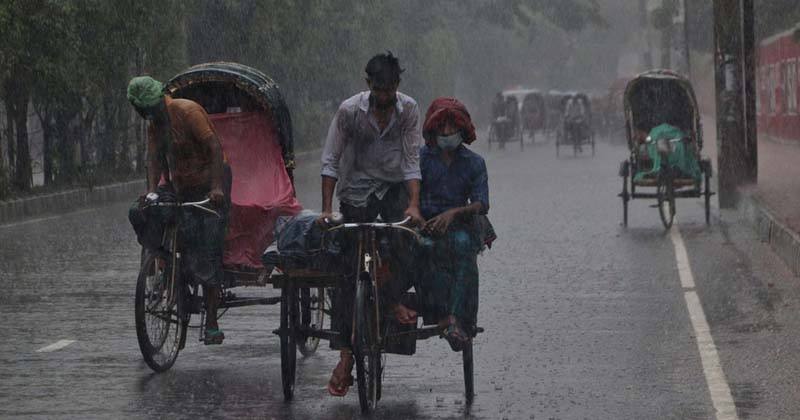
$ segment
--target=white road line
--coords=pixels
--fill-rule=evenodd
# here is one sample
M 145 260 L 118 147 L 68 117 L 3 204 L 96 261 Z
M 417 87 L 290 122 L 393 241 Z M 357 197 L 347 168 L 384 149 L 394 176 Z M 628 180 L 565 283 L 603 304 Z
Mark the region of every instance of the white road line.
M 56 351 L 64 348 L 77 341 L 75 340 L 60 340 L 54 343 L 36 350 L 37 353 L 50 352 Z
M 674 246 L 680 281 L 684 291 L 684 297 L 694 331 L 705 377 L 717 420 L 739 420 L 729 386 L 726 380 L 712 335 L 698 295 L 695 289 L 695 284 L 685 245 L 677 225 L 673 225 L 670 236 Z
M 87 208 L 89 209 L 84 209 L 72 211 L 66 213 L 44 217 L 26 220 L 19 222 L 10 223 L 6 224 L 0 224 L 0 229 L 8 228 L 31 224 L 37 223 L 41 222 L 60 218 L 69 215 L 85 213 L 90 212 L 96 210 L 96 208 Z

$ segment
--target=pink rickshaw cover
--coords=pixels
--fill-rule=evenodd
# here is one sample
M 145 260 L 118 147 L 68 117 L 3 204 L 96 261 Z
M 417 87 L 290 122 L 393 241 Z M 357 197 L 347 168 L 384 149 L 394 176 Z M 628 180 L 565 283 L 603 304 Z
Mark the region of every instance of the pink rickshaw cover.
M 260 112 L 209 114 L 220 139 L 224 153 L 232 172 L 231 208 L 223 260 L 225 266 L 245 266 L 256 269 L 263 268 L 261 257 L 264 251 L 273 240 L 273 233 L 277 217 L 287 215 L 295 215 L 303 209 L 294 195 L 292 183 L 285 168 L 277 127 L 267 113 Z

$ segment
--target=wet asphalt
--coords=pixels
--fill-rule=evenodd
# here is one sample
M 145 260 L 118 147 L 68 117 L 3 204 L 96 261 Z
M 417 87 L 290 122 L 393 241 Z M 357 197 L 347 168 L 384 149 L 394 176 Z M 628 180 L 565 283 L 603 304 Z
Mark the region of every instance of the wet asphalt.
M 629 229 L 621 228 L 618 164 L 628 153 L 623 146 L 599 143 L 596 156 L 556 157 L 554 144 L 543 142 L 520 151 L 517 144 L 489 152 L 482 143 L 475 146 L 486 157 L 490 175 L 491 217 L 499 237 L 495 246 L 480 257 L 480 324 L 487 330 L 475 340 L 476 401 L 470 408 L 464 404 L 461 358 L 437 337 L 418 343 L 416 356 L 387 356 L 382 400 L 372 418 L 387 419 L 471 418 L 480 419 L 714 419 L 714 412 L 679 279 L 673 246 L 650 202 L 636 201 L 631 206 Z M 0 227 L 0 312 L 3 327 L 0 354 L 0 418 L 204 418 L 347 419 L 360 417 L 355 389 L 345 398 L 331 398 L 324 387 L 338 356 L 323 344 L 312 357 L 298 357 L 297 387 L 293 403 L 282 401 L 278 337 L 270 332 L 278 326 L 278 306 L 233 309 L 220 320 L 227 336 L 223 346 L 207 347 L 198 342 L 197 330 L 190 330 L 187 346 L 170 372 L 155 375 L 142 361 L 136 339 L 132 303 L 140 253 L 126 218 L 126 203 Z M 699 199 L 679 200 L 677 226 L 684 237 L 697 287 L 741 419 L 792 419 L 800 417 L 799 381 L 800 283 L 733 212 L 716 213 L 711 227 L 705 225 Z M 319 208 L 318 163 L 310 158 L 296 174 L 299 197 L 308 208 Z M 76 342 L 52 353 L 35 351 L 62 339 Z M 240 294 L 276 295 L 273 289 L 249 288 Z

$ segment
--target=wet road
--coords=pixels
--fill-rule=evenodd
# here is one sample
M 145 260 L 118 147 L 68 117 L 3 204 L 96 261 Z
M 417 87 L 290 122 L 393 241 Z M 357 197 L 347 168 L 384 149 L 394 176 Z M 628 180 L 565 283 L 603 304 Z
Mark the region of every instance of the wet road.
M 455 418 L 518 419 L 715 419 L 714 403 L 684 295 L 697 292 L 740 419 L 790 419 L 800 417 L 798 398 L 800 303 L 798 282 L 733 213 L 719 213 L 710 229 L 705 226 L 699 200 L 679 200 L 677 226 L 687 250 L 696 289 L 682 287 L 672 238 L 666 235 L 650 202 L 633 202 L 629 229 L 620 228 L 618 163 L 628 152 L 622 147 L 600 143 L 596 157 L 556 158 L 553 144 L 488 152 L 480 145 L 490 172 L 492 208 L 490 215 L 500 236 L 494 248 L 480 257 L 481 279 L 480 323 L 487 331 L 475 340 L 476 400 L 471 408 L 464 405 L 460 358 L 440 339 L 418 343 L 416 356 L 387 356 L 383 398 L 373 418 L 402 419 Z M 0 309 L 4 323 L 0 351 L 0 418 L 224 418 L 347 419 L 359 416 L 356 391 L 341 400 L 329 397 L 324 386 L 338 356 L 322 346 L 315 356 L 299 359 L 296 398 L 292 404 L 282 403 L 278 338 L 270 332 L 278 326 L 278 306 L 234 309 L 220 321 L 227 334 L 224 346 L 206 347 L 197 342 L 196 331 L 190 331 L 189 343 L 170 372 L 155 375 L 142 362 L 136 339 L 133 315 L 134 284 L 138 267 L 138 248 L 125 216 L 127 205 L 121 204 L 23 224 L 0 226 Z M 314 160 L 297 173 L 299 196 L 306 207 L 319 207 L 318 166 Z M 47 352 L 36 351 L 62 340 L 64 347 Z M 274 295 L 273 289 L 250 290 L 254 294 Z

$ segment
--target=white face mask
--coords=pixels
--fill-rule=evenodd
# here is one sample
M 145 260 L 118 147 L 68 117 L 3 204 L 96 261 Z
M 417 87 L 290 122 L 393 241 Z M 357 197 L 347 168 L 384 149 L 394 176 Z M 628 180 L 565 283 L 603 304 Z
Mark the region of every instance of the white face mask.
M 462 137 L 460 133 L 455 134 L 450 136 L 437 136 L 437 145 L 442 149 L 446 151 L 452 151 L 456 149 L 463 141 Z

